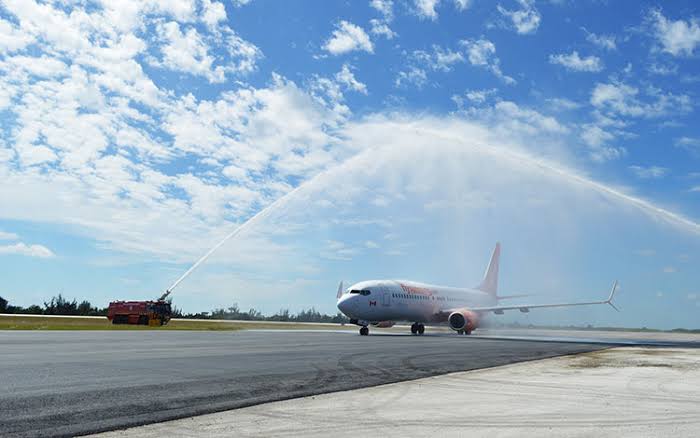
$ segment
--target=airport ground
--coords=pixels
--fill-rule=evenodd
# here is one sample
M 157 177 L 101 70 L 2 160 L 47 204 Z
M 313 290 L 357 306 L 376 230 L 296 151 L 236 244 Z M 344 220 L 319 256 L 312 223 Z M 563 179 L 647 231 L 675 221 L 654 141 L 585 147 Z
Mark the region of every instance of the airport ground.
M 502 434 L 496 425 L 502 422 L 504 436 L 558 429 L 557 435 L 586 436 L 598 422 L 609 436 L 617 432 L 677 432 L 683 435 L 700 427 L 683 409 L 696 411 L 700 403 L 699 387 L 700 338 L 696 335 L 541 331 L 490 331 L 468 338 L 437 330 L 422 337 L 410 336 L 398 329 L 361 338 L 354 329 L 321 330 L 308 326 L 294 330 L 190 331 L 0 331 L 0 382 L 0 436 L 65 436 L 115 430 L 121 436 L 268 435 L 323 435 L 355 432 L 400 435 L 462 433 L 473 425 L 477 436 Z M 613 346 L 640 344 L 657 348 L 641 350 L 608 350 Z M 641 416 L 648 407 L 646 429 L 633 428 L 634 416 Z M 633 359 L 609 356 L 619 351 L 634 355 Z
M 335 437 L 379 436 L 394 437 L 419 436 L 520 437 L 697 437 L 700 433 L 700 351 L 692 349 L 671 349 L 623 347 L 464 372 L 456 373 L 386 385 L 271 403 L 235 410 L 100 434 L 101 438 L 143 437 L 213 437 L 226 436 L 325 437 L 331 433 Z

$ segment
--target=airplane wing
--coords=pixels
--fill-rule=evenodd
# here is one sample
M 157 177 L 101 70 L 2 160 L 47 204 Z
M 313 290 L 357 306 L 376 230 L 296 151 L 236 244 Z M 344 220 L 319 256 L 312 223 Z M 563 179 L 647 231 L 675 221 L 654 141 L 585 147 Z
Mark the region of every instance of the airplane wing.
M 532 305 L 524 304 L 520 304 L 504 306 L 480 307 L 468 308 L 474 312 L 479 312 L 483 313 L 488 312 L 493 312 L 497 314 L 501 314 L 507 310 L 519 310 L 524 313 L 530 312 L 530 309 L 541 308 L 545 308 L 566 307 L 590 305 L 604 304 L 608 304 L 616 310 L 620 311 L 612 302 L 617 286 L 618 282 L 615 281 L 609 296 L 606 300 L 587 302 L 564 303 L 542 304 L 536 304 Z

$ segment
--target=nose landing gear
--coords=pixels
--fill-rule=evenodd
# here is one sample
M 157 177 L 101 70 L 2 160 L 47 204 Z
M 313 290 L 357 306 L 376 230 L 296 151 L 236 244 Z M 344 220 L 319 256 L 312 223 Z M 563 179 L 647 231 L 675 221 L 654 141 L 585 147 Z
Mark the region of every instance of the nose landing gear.
M 369 334 L 369 330 L 368 327 L 364 326 L 362 328 L 361 326 L 359 333 L 363 336 L 367 336 Z
M 417 335 L 421 335 L 424 333 L 425 329 L 424 325 L 419 323 L 415 323 L 411 325 L 411 333 L 414 335 L 419 334 Z

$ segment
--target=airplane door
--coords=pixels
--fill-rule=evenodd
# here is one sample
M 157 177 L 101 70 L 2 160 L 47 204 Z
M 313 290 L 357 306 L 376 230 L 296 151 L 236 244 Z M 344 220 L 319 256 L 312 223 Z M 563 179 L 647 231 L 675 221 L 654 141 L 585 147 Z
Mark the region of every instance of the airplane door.
M 382 293 L 382 305 L 385 306 L 390 306 L 391 293 L 386 291 Z

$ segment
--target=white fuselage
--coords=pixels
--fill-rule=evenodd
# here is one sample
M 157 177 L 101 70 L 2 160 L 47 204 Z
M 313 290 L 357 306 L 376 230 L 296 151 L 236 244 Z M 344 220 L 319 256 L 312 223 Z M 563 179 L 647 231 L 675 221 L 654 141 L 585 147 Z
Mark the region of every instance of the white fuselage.
M 497 298 L 492 294 L 473 289 L 447 287 L 400 280 L 375 280 L 359 282 L 347 289 L 345 294 L 340 297 L 337 304 L 339 310 L 351 319 L 372 323 L 386 321 L 435 322 L 444 322 L 451 311 L 464 308 L 492 306 L 497 304 Z

